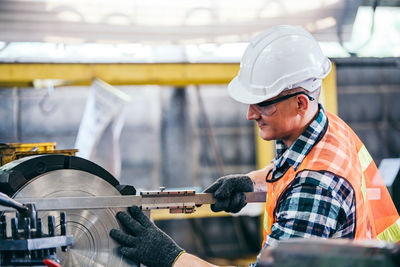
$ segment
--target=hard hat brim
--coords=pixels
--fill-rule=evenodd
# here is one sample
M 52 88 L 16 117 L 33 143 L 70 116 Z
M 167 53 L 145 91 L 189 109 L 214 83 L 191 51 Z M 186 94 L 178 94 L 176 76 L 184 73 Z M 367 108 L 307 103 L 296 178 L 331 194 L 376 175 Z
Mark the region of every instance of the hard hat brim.
M 264 101 L 274 97 L 280 93 L 278 91 L 276 94 L 264 95 L 256 95 L 250 92 L 249 92 L 248 88 L 244 87 L 241 83 L 238 78 L 238 76 L 237 76 L 229 83 L 228 88 L 229 95 L 235 100 L 242 103 L 247 104 L 256 104 Z

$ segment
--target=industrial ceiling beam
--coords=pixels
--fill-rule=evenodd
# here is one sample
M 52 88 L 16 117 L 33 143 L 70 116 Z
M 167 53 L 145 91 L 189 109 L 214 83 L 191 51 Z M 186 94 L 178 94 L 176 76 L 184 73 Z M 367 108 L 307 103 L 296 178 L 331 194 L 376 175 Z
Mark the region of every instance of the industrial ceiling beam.
M 32 87 L 35 80 L 52 79 L 58 80 L 57 85 L 89 85 L 94 78 L 98 78 L 112 85 L 143 85 L 147 84 L 160 85 L 169 85 L 178 86 L 208 84 L 227 84 L 238 73 L 239 67 L 239 63 L 156 63 L 152 64 L 138 63 L 119 63 L 95 64 L 61 63 L 2 63 L 0 66 L 0 87 Z

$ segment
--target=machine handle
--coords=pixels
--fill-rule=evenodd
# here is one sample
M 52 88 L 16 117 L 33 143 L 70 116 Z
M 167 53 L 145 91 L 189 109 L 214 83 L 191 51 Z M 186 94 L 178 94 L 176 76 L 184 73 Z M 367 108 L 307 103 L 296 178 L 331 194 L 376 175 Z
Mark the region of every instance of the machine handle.
M 50 259 L 44 259 L 44 261 L 43 261 L 46 266 L 49 267 L 63 267 L 55 261 Z
M 20 212 L 24 212 L 28 211 L 28 208 L 19 202 L 11 198 L 7 195 L 3 193 L 0 192 L 0 205 L 8 207 L 16 208 L 15 209 Z

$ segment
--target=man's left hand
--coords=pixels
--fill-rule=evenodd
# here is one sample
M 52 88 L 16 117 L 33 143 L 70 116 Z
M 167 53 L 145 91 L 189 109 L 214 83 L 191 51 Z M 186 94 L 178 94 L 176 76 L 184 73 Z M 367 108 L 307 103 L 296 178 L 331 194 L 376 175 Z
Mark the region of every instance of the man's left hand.
M 216 200 L 216 204 L 211 204 L 212 211 L 216 212 L 223 211 L 235 213 L 239 212 L 246 204 L 246 197 L 244 192 L 254 192 L 254 187 L 251 178 L 246 175 L 240 174 L 234 175 L 229 175 L 221 177 L 210 186 L 203 191 L 206 193 L 212 193 Z
M 185 251 L 177 245 L 171 238 L 151 222 L 149 218 L 147 218 L 137 206 L 133 206 L 128 209 L 129 213 L 121 212 L 117 213 L 116 217 L 127 230 L 127 234 L 114 228 L 110 232 L 110 236 L 123 246 L 119 249 L 121 254 L 133 260 L 144 264 L 150 267 L 153 266 L 172 266 L 178 256 L 179 256 Z

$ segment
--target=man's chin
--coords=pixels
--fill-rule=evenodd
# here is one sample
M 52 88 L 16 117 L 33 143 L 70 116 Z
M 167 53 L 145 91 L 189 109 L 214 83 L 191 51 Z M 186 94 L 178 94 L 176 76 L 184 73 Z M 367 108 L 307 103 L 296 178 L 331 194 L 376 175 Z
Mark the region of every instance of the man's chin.
M 261 138 L 266 141 L 270 141 L 275 140 L 275 136 L 274 136 L 271 134 L 266 133 L 260 130 L 259 133 L 260 138 Z

